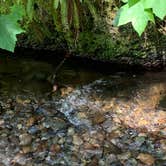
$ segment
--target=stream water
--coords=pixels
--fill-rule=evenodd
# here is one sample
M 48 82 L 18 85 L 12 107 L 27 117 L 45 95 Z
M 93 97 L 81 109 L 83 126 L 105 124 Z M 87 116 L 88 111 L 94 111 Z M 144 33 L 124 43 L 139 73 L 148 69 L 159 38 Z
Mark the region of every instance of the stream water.
M 5 56 L 1 55 L 0 58 L 0 165 L 8 166 L 13 165 L 40 166 L 54 165 L 75 166 L 117 166 L 121 165 L 130 166 L 158 165 L 159 166 L 166 165 L 166 71 L 152 72 L 131 73 L 122 71 L 106 72 L 75 63 L 66 61 L 62 67 L 58 70 L 55 84 L 59 87 L 55 92 L 52 91 L 51 76 L 55 70 L 58 62 L 52 62 L 41 60 L 37 60 L 30 58 L 25 58 Z

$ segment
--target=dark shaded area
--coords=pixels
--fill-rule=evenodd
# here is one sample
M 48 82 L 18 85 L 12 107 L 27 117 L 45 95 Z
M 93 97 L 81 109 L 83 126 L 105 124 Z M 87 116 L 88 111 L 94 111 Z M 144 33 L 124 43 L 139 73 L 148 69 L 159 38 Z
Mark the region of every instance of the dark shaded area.
M 77 66 L 88 69 L 88 70 L 92 70 L 109 74 L 116 72 L 124 72 L 133 73 L 137 72 L 140 73 L 145 71 L 146 69 L 147 71 L 147 67 L 142 65 L 138 63 L 138 64 L 133 62 L 132 64 L 129 62 L 127 58 L 123 60 L 124 59 L 118 60 L 112 59 L 112 61 L 107 61 L 94 59 L 90 57 L 82 57 L 75 55 L 71 55 L 71 56 L 67 58 L 67 64 L 71 66 L 73 66 L 73 68 L 77 68 Z M 52 64 L 56 66 L 57 65 L 65 58 L 66 52 L 62 51 L 63 50 L 55 51 L 37 50 L 21 48 L 17 48 L 14 54 L 11 53 L 6 51 L 0 50 L 0 53 L 4 55 L 8 58 L 28 58 L 33 59 L 37 61 L 44 61 Z M 155 68 L 152 70 L 159 70 L 163 67 L 159 68 Z

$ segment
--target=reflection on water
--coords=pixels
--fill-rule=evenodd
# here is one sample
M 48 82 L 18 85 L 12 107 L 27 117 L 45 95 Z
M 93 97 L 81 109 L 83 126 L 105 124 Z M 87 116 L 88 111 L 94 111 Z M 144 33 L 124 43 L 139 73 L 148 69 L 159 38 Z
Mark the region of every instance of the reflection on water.
M 40 95 L 44 93 L 49 93 L 52 89 L 51 80 L 49 80 L 51 75 L 53 74 L 55 70 L 57 65 L 41 61 L 36 61 L 32 59 L 12 57 L 0 57 L 0 90 L 1 94 L 11 94 L 15 95 L 15 93 L 24 93 L 26 92 L 30 94 L 36 94 Z M 56 80 L 58 84 L 75 86 L 76 85 L 82 85 L 90 82 L 102 76 L 102 75 L 103 74 L 92 71 L 84 69 L 85 70 L 83 70 L 78 67 L 71 67 L 70 64 L 66 63 L 58 70 Z

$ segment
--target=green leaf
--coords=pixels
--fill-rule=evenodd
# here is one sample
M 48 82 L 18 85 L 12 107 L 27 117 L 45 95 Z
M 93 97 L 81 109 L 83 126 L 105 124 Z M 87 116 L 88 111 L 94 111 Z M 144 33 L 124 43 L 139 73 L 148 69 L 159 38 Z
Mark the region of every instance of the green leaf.
M 154 23 L 155 23 L 154 15 L 153 14 L 151 9 L 145 9 L 147 16 L 149 20 L 150 21 Z
M 61 21 L 65 31 L 69 29 L 68 18 L 68 7 L 67 0 L 60 0 L 61 8 L 60 13 L 61 11 Z
M 140 1 L 141 0 L 128 0 L 129 7 L 133 6 L 134 5 Z
M 53 5 L 54 5 L 54 9 L 57 9 L 59 5 L 60 1 L 61 0 L 54 0 Z
M 127 4 L 123 6 L 120 10 L 118 15 L 116 19 L 116 23 L 118 26 L 126 24 L 130 22 L 132 23 L 132 25 L 139 35 L 141 35 L 146 27 L 148 23 L 149 19 L 151 21 L 155 20 L 153 18 L 153 14 L 146 10 L 144 10 L 144 7 L 142 3 L 140 2 L 137 3 L 133 6 L 129 7 L 129 5 Z
M 160 18 L 160 19 L 164 19 L 164 18 L 166 15 L 166 0 L 142 0 L 142 2 L 144 6 L 144 8 L 148 9 L 151 8 L 152 8 L 154 14 Z
M 95 21 L 96 23 L 98 19 L 98 17 L 97 12 L 95 7 L 91 1 L 92 0 L 84 0 L 85 4 L 86 2 L 87 7 L 89 10 Z
M 0 15 L 0 48 L 5 49 L 9 51 L 14 52 L 15 45 L 17 40 L 16 35 L 21 33 L 25 31 L 23 29 L 22 30 L 18 22 L 18 20 L 22 20 L 21 19 L 24 14 L 24 12 L 22 8 L 22 7 L 15 5 L 11 8 L 11 13 L 7 15 Z
M 127 3 L 129 1 L 127 0 L 122 0 L 122 2 Z
M 26 10 L 27 16 L 28 16 L 30 21 L 32 21 L 34 13 L 34 0 L 28 0 L 27 3 Z
M 76 5 L 76 3 L 77 2 L 73 1 L 73 8 L 74 6 L 73 13 L 74 15 L 73 16 L 74 20 L 73 18 L 74 23 L 74 27 L 77 29 L 79 29 L 80 24 L 79 21 L 79 16 L 78 9 Z

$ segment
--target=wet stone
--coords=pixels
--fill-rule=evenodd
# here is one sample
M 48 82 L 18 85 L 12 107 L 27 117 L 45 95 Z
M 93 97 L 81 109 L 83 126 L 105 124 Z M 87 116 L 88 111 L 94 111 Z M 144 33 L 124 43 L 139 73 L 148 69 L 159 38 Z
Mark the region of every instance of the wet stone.
M 31 93 L 30 96 L 26 93 L 21 95 L 19 94 L 13 95 L 12 100 L 5 99 L 0 104 L 3 108 L 3 112 L 0 111 L 0 162 L 6 166 L 14 165 L 37 166 L 63 165 L 83 166 L 85 165 L 90 166 L 118 166 L 123 165 L 128 166 L 159 165 L 165 165 L 166 158 L 165 128 L 164 129 L 165 118 L 165 113 L 153 106 L 158 99 L 158 90 L 165 87 L 165 83 L 159 86 L 148 82 L 147 86 L 140 87 L 140 83 L 135 90 L 133 87 L 127 88 L 125 87 L 131 84 L 127 77 L 124 82 L 120 76 L 117 80 L 112 79 L 99 80 L 84 86 L 76 87 L 70 92 L 62 92 L 62 96 L 54 95 L 54 99 L 50 98 L 48 100 L 44 93 L 39 97 L 38 95 Z M 151 96 L 149 91 L 156 91 Z M 148 116 L 150 115 L 156 116 L 154 119 Z M 143 100 L 150 98 L 147 103 Z M 138 127 L 146 125 L 144 129 Z M 143 91 L 143 95 L 141 95 L 140 91 Z M 115 113 L 119 111 L 120 114 Z M 138 80 L 142 83 L 141 79 Z M 153 119 L 154 123 L 150 120 Z
M 5 126 L 5 122 L 2 118 L 0 121 L 0 128 L 4 128 Z
M 105 115 L 100 113 L 96 113 L 94 116 L 93 114 L 92 121 L 94 125 L 96 124 L 100 124 L 104 122 L 106 118 L 105 119 Z
M 71 144 L 73 142 L 73 138 L 71 136 L 66 139 L 66 144 Z
M 70 127 L 69 129 L 68 127 L 68 133 L 67 131 L 68 136 L 72 136 L 76 133 L 75 132 L 74 128 Z
M 11 162 L 12 165 L 18 165 L 16 164 L 20 165 L 24 165 L 28 162 L 27 161 L 26 157 L 22 154 L 18 153 Z
M 33 125 L 36 121 L 35 117 L 31 117 L 27 120 L 26 125 L 28 127 L 29 127 Z
M 104 154 L 113 153 L 111 154 L 116 154 L 116 155 L 121 153 L 121 149 L 115 145 L 111 143 L 108 143 L 104 145 Z
M 138 164 L 136 159 L 135 158 L 131 158 L 129 159 L 125 162 L 125 166 L 137 166 Z
M 32 126 L 28 129 L 28 133 L 33 134 L 31 135 L 36 134 L 40 131 L 39 130 L 38 127 L 34 126 Z
M 17 127 L 19 130 L 23 128 L 22 124 L 17 124 Z
M 73 144 L 76 145 L 81 146 L 79 145 L 83 144 L 83 142 L 81 138 L 79 136 L 75 135 L 73 137 Z
M 56 154 L 61 152 L 61 146 L 57 144 L 52 144 L 50 148 L 51 155 L 52 154 Z
M 32 143 L 32 136 L 28 134 L 25 133 L 25 134 L 20 135 L 19 137 L 20 143 L 20 145 L 24 146 L 29 145 Z
M 22 151 L 24 154 L 32 152 L 32 147 L 30 146 L 23 146 L 22 149 Z
M 112 165 L 110 164 L 117 161 L 117 158 L 115 154 L 109 154 L 106 158 L 105 165 Z
M 41 115 L 47 116 L 47 111 L 44 109 L 40 107 L 36 108 L 35 112 L 40 115 L 43 114 Z
M 131 156 L 131 153 L 130 152 L 127 152 L 117 155 L 117 158 L 122 161 L 124 160 L 128 160 Z
M 137 159 L 141 160 L 140 161 L 148 166 L 150 166 L 154 164 L 155 160 L 153 156 L 149 154 L 141 153 L 137 156 Z
M 102 125 L 102 126 L 106 132 L 107 131 L 109 133 L 110 133 L 117 128 L 113 123 L 112 120 L 109 119 L 105 121 Z
M 165 139 L 161 139 L 163 140 L 160 140 L 160 146 L 164 151 L 165 153 L 166 151 L 166 140 Z
M 161 129 L 160 133 L 162 137 L 166 137 L 166 128 L 162 130 Z
M 98 157 L 96 158 L 101 158 L 103 151 L 101 150 L 96 150 L 98 149 L 94 150 L 88 150 L 80 151 L 81 155 L 88 159 L 94 156 Z
M 143 145 L 146 140 L 145 137 L 136 137 L 135 141 L 129 144 L 129 148 L 135 150 L 137 149 L 138 151 L 142 145 Z

